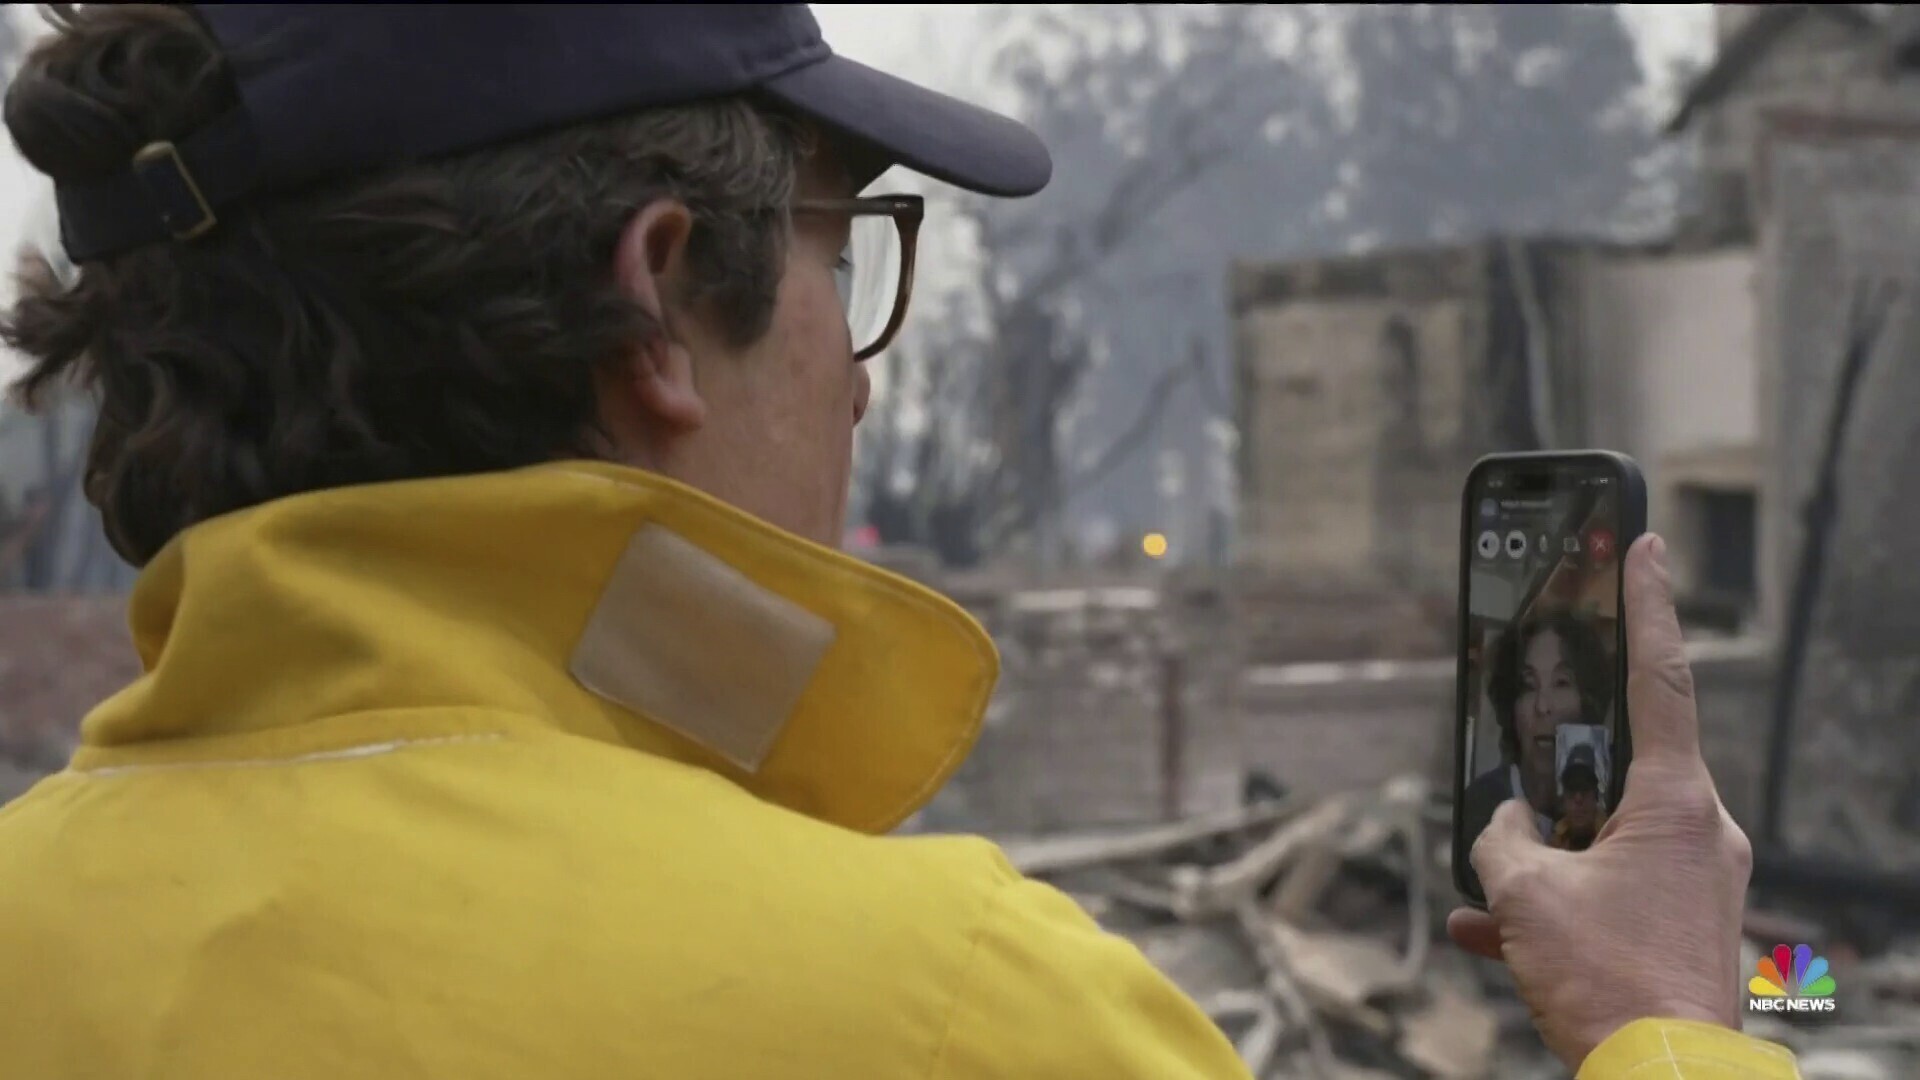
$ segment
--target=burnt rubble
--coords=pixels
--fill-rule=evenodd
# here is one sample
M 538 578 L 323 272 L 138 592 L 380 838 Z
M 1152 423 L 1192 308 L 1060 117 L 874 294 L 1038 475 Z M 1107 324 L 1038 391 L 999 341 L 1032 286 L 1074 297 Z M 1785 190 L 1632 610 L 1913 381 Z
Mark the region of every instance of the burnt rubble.
M 1257 1078 L 1545 1078 L 1566 1076 L 1566 1069 L 1545 1051 L 1503 967 L 1465 954 L 1445 939 L 1444 917 L 1457 902 L 1448 866 L 1448 808 L 1421 778 L 1405 775 L 1378 786 L 1315 800 L 1271 796 L 1245 806 L 1159 825 L 1005 841 L 1014 864 L 1070 894 L 1108 929 L 1129 939 L 1219 1023 Z M 1866 958 L 1814 921 L 1757 909 L 1748 919 L 1748 965 L 1779 940 L 1805 941 L 1830 958 L 1841 990 L 1839 1011 L 1791 1021 L 1755 1016 L 1746 1029 L 1794 1048 L 1806 1078 L 1881 1080 L 1920 1075 L 1920 940 Z

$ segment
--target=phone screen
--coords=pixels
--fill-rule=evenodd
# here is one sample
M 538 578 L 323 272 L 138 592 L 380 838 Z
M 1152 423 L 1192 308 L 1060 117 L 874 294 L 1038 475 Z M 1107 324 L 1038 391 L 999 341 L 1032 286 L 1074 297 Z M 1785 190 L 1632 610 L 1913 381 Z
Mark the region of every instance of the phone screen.
M 1543 840 L 1555 847 L 1581 851 L 1592 843 L 1611 810 L 1620 696 L 1620 586 L 1624 476 L 1603 460 L 1585 463 L 1495 465 L 1477 470 L 1466 493 L 1468 551 L 1464 555 L 1462 780 L 1460 807 L 1462 858 L 1502 802 L 1519 796 L 1529 805 Z

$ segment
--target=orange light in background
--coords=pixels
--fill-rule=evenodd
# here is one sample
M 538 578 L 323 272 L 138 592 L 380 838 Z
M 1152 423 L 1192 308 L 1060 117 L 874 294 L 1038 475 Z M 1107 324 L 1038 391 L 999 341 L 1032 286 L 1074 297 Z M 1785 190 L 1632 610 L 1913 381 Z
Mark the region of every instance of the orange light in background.
M 1149 558 L 1157 560 L 1164 558 L 1168 552 L 1169 544 L 1166 536 L 1162 533 L 1154 532 L 1145 535 L 1142 540 L 1142 550 Z

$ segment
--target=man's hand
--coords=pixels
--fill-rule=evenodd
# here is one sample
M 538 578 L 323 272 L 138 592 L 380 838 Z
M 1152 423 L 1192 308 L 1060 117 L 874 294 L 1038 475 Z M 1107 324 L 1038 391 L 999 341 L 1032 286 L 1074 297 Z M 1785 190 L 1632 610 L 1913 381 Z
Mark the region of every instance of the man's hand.
M 1629 676 L 1626 692 L 1634 753 L 1622 802 L 1587 852 L 1553 850 L 1542 843 L 1528 807 L 1516 800 L 1502 805 L 1470 854 L 1489 903 L 1489 912 L 1457 909 L 1448 920 L 1449 934 L 1466 950 L 1507 963 L 1548 1047 L 1574 1071 L 1598 1043 L 1624 1025 L 1643 1016 L 1690 1019 L 1739 1028 L 1742 985 L 1739 970 L 1742 916 L 1752 857 L 1748 840 L 1724 809 L 1700 753 L 1692 679 L 1673 602 L 1663 540 L 1649 533 L 1632 547 L 1624 563 Z

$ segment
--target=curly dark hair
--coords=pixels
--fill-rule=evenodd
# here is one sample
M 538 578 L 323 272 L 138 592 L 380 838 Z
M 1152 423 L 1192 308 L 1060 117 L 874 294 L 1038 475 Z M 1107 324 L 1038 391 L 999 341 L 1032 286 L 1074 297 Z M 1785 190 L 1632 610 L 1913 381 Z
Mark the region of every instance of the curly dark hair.
M 1519 761 L 1519 741 L 1514 712 L 1524 689 L 1525 654 L 1534 638 L 1545 632 L 1557 636 L 1580 697 L 1583 722 L 1593 725 L 1605 725 L 1612 699 L 1613 673 L 1609 654 L 1590 622 L 1564 610 L 1524 621 L 1504 634 L 1493 649 L 1488 672 L 1488 694 L 1499 726 L 1501 751 L 1504 764 Z
M 605 457 L 594 380 L 663 328 L 620 290 L 611 271 L 618 237 L 637 210 L 662 197 L 685 201 L 696 219 L 688 250 L 696 284 L 679 301 L 709 313 L 743 345 L 766 333 L 784 265 L 790 199 L 807 132 L 757 100 L 730 98 L 616 116 L 462 154 L 249 200 L 222 210 L 220 227 L 198 240 L 154 245 L 83 266 L 69 282 L 41 255 L 28 256 L 16 305 L 0 323 L 0 336 L 31 361 L 14 390 L 32 408 L 60 385 L 77 384 L 99 400 L 84 482 L 118 553 L 141 566 L 182 529 L 210 517 L 301 492 L 346 485 L 512 468 L 562 457 Z M 55 32 L 31 51 L 6 95 L 5 121 L 26 159 L 59 184 L 111 175 L 148 141 L 181 138 L 237 104 L 237 88 L 213 39 L 190 12 L 174 5 L 51 5 Z

